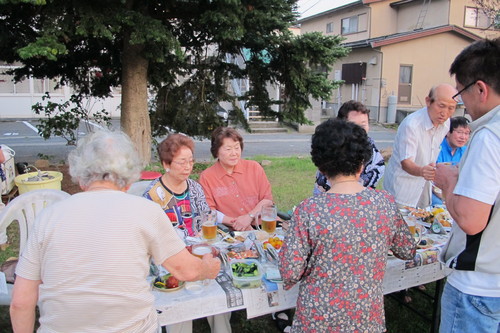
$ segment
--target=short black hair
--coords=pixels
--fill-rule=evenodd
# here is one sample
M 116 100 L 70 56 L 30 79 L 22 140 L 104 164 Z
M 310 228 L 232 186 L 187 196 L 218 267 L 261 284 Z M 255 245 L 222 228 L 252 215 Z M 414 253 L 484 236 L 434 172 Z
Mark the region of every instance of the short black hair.
M 449 71 L 450 75 L 454 75 L 457 81 L 464 86 L 468 85 L 479 80 L 483 81 L 489 85 L 497 94 L 500 94 L 500 37 L 492 40 L 486 39 L 478 40 L 467 47 L 456 57 L 451 66 Z
M 366 131 L 361 127 L 353 123 L 338 119 L 330 119 L 318 125 L 312 138 L 311 151 L 312 161 L 320 171 L 330 179 L 338 175 L 353 175 L 357 173 L 367 160 L 371 159 L 372 149 Z
M 469 120 L 466 118 L 461 116 L 457 116 L 450 119 L 450 128 L 449 133 L 453 133 L 453 131 L 459 127 L 469 128 Z
M 350 100 L 342 104 L 342 105 L 338 111 L 337 116 L 338 119 L 347 120 L 349 112 L 353 111 L 362 112 L 360 113 L 365 114 L 369 115 L 370 111 L 365 105 L 360 102 L 354 100 Z

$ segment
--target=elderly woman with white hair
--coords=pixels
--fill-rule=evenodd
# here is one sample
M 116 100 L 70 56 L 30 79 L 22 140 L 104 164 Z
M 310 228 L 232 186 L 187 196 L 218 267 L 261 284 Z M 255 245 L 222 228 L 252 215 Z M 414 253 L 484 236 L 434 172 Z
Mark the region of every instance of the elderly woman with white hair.
M 89 135 L 79 142 L 77 148 L 69 155 L 69 169 L 72 177 L 84 191 L 44 209 L 37 219 L 26 248 L 21 255 L 17 268 L 10 313 L 13 327 L 16 332 L 33 332 L 35 318 L 35 308 L 38 302 L 40 310 L 40 332 L 157 332 L 159 328 L 151 289 L 146 279 L 151 257 L 180 280 L 189 281 L 215 278 L 220 268 L 220 261 L 209 254 L 200 259 L 191 255 L 185 248 L 183 241 L 178 237 L 166 215 L 156 203 L 125 193 L 131 184 L 138 179 L 142 168 L 137 154 L 129 138 L 124 133 L 102 130 Z

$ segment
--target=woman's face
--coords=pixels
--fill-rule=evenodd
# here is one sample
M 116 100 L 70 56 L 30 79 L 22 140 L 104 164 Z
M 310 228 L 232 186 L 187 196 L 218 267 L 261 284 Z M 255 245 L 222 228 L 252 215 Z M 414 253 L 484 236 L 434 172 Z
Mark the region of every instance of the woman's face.
M 241 156 L 241 146 L 239 141 L 236 141 L 230 138 L 224 138 L 218 152 L 218 158 L 220 162 L 224 168 L 234 168 L 239 161 Z
M 187 147 L 183 145 L 177 152 L 174 156 L 172 162 L 169 164 L 163 163 L 164 168 L 169 169 L 169 176 L 178 181 L 183 181 L 187 180 L 190 175 L 192 171 L 194 162 L 192 150 Z

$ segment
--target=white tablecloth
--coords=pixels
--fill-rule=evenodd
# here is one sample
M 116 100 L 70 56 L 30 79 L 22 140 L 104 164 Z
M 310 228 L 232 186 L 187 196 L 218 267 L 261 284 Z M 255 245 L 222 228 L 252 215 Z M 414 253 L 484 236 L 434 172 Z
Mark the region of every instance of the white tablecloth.
M 295 307 L 298 291 L 298 285 L 288 291 L 284 291 L 281 284 L 277 285 L 277 291 L 268 293 L 264 285 L 260 288 L 242 289 L 243 304 L 229 308 L 226 294 L 216 281 L 212 281 L 209 285 L 204 287 L 200 294 L 191 294 L 185 289 L 173 292 L 153 292 L 156 300 L 155 304 L 159 314 L 159 319 L 162 326 L 170 324 L 246 308 L 248 319 L 282 310 Z M 414 260 L 405 261 L 392 257 L 388 257 L 386 272 L 383 284 L 384 294 L 390 293 L 424 284 L 444 278 L 447 272 L 437 260 L 438 253 L 448 235 L 438 235 L 430 234 L 425 236 L 432 239 L 436 246 L 428 249 L 420 249 Z

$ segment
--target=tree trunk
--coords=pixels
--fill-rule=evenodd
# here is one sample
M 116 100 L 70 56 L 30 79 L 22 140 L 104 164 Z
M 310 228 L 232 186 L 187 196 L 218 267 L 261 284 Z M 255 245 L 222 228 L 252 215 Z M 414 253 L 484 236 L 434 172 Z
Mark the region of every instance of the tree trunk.
M 151 159 L 151 126 L 148 109 L 148 97 L 147 92 L 148 82 L 147 78 L 148 62 L 141 54 L 144 45 L 134 45 L 130 44 L 130 35 L 126 34 L 124 41 L 122 64 L 122 84 L 121 127 L 124 132 L 128 134 L 135 145 L 143 161 L 144 165 L 149 164 Z

